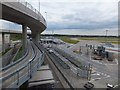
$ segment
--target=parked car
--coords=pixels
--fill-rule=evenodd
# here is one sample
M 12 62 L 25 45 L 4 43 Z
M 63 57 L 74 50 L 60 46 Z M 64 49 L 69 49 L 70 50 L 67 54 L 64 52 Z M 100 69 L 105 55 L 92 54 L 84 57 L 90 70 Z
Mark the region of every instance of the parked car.
M 93 88 L 94 86 L 95 85 L 90 82 L 87 82 L 84 86 L 84 88 L 89 90 Z
M 30 38 L 30 41 L 32 41 L 32 38 Z
M 53 49 L 52 51 L 50 48 L 49 53 L 53 53 Z
M 114 87 L 115 86 L 108 83 L 107 86 L 107 90 L 112 90 Z

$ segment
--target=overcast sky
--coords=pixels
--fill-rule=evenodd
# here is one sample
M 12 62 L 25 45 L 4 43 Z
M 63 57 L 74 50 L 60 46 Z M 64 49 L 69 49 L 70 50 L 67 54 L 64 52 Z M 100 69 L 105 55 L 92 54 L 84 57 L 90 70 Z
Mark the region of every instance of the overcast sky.
M 120 0 L 25 0 L 28 1 L 34 7 L 39 10 L 39 5 L 38 1 L 40 1 L 40 11 L 45 18 L 46 19 L 47 17 L 47 23 L 48 27 L 46 31 L 42 32 L 45 33 L 52 33 L 53 30 L 55 32 L 53 33 L 62 34 L 78 34 L 82 35 L 86 34 L 95 35 L 105 35 L 105 31 L 108 30 L 109 30 L 108 34 L 111 35 L 117 35 L 118 33 L 118 1 Z M 47 13 L 47 14 L 45 13 L 46 11 Z

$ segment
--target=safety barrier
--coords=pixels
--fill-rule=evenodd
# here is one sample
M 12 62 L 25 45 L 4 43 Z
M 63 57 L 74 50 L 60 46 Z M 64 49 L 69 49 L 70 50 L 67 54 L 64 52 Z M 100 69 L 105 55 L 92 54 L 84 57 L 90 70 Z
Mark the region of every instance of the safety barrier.
M 37 70 L 41 65 L 43 63 L 44 59 L 44 52 L 41 53 L 39 57 L 35 55 L 37 55 L 37 53 L 34 49 L 33 47 L 34 53 L 34 57 L 27 62 L 29 63 L 27 63 L 23 66 L 16 69 L 17 70 L 7 75 L 2 77 L 1 79 L 0 77 L 0 81 L 2 81 L 2 88 L 14 88 L 12 87 L 17 88 L 20 86 L 29 79 L 30 79 Z

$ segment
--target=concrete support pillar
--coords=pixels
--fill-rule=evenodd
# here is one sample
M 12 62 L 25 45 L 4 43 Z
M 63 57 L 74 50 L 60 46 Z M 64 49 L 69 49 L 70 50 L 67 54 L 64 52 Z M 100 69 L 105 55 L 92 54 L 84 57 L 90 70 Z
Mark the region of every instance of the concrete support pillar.
M 5 35 L 6 34 L 2 33 L 2 52 L 5 52 Z
M 25 52 L 25 50 L 27 43 L 27 26 L 26 25 L 22 25 L 22 42 L 23 48 L 23 52 Z
M 37 33 L 35 39 L 37 45 L 40 39 L 40 35 L 41 34 Z
M 40 33 L 38 32 L 32 32 L 32 36 L 34 44 L 35 42 L 37 45 L 40 39 Z

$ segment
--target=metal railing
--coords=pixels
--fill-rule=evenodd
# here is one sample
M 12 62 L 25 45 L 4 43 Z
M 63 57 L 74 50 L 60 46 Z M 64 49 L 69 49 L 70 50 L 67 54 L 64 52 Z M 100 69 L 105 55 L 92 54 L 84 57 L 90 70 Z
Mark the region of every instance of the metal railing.
M 11 87 L 17 88 L 21 85 L 27 80 L 31 78 L 34 73 L 37 69 L 38 68 L 40 67 L 44 60 L 44 52 L 39 56 L 41 57 L 37 57 L 36 55 L 37 51 L 36 53 L 35 51 L 34 56 L 31 60 L 30 59 L 28 63 L 23 66 L 19 68 L 15 71 L 8 75 L 4 77 L 0 78 L 1 81 L 2 79 L 2 88 L 13 88 Z
M 43 55 L 35 59 L 33 58 L 32 60 L 28 60 L 30 61 L 24 66 L 18 69 L 14 72 L 10 74 L 5 77 L 4 76 L 2 80 L 3 84 L 2 83 L 3 88 L 9 87 L 8 88 L 14 87 L 15 88 L 16 88 L 23 84 L 25 81 L 32 77 L 32 76 L 37 69 L 42 63 L 44 59 L 44 56 Z
M 45 23 L 46 21 L 39 11 L 36 9 L 30 4 L 24 0 L 15 0 L 17 1 L 24 5 L 25 6 L 30 9 L 34 12 L 39 15 L 40 18 L 37 19 L 43 19 Z
M 11 67 L 22 61 L 28 54 L 29 51 L 27 47 L 25 50 L 25 53 L 23 54 L 24 56 L 15 62 L 12 63 L 2 68 L 0 68 L 0 71 L 2 71 L 6 70 Z M 28 43 L 27 44 L 28 46 Z
M 77 68 L 74 68 L 68 65 L 73 72 L 79 76 L 83 78 L 85 78 L 89 80 L 91 79 L 92 66 L 89 62 L 89 64 L 87 64 L 77 61 L 78 59 L 74 57 L 71 57 L 71 55 L 66 53 L 66 52 L 57 48 L 54 48 L 54 49 L 57 53 L 61 55 L 61 57 L 58 55 L 57 55 L 62 61 L 63 58 L 62 57 L 63 57 L 68 60 L 71 64 L 72 64 Z M 66 61 L 65 63 L 67 64 Z M 56 54 L 55 52 L 54 54 Z M 64 61 L 65 60 L 63 60 L 63 61 Z

